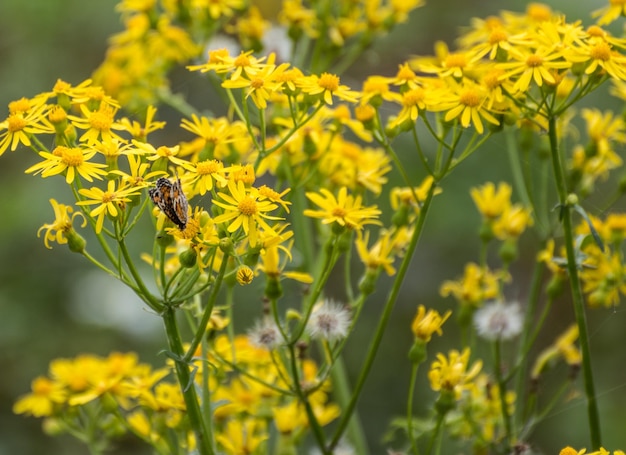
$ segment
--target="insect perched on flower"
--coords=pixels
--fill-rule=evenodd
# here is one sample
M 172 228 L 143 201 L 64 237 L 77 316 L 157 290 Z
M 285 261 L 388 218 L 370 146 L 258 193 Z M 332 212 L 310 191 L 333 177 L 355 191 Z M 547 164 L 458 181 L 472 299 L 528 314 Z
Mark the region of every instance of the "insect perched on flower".
M 157 180 L 154 188 L 149 190 L 149 195 L 154 204 L 181 230 L 185 229 L 188 218 L 188 202 L 182 189 L 180 180 L 176 174 L 176 180 L 173 182 L 166 178 L 162 177 Z

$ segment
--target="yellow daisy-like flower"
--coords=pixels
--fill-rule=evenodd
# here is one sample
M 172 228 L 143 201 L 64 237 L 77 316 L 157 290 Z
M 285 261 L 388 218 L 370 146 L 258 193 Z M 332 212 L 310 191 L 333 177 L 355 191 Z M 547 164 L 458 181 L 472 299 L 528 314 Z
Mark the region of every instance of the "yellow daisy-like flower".
M 225 168 L 222 162 L 218 160 L 206 160 L 200 162 L 194 163 L 195 169 L 186 173 L 185 176 L 185 181 L 193 188 L 192 193 L 203 195 L 208 191 L 212 191 L 215 183 L 221 188 L 225 187 L 228 181 L 226 177 L 226 172 L 231 168 Z
M 483 119 L 495 126 L 501 124 L 487 108 L 490 104 L 486 89 L 478 84 L 466 83 L 462 85 L 453 84 L 450 91 L 434 104 L 430 106 L 430 110 L 435 111 L 447 111 L 444 118 L 447 122 L 459 118 L 461 125 L 466 129 L 471 123 L 479 134 L 484 133 Z
M 515 92 L 524 92 L 528 90 L 532 80 L 540 87 L 546 82 L 550 84 L 556 84 L 556 79 L 552 71 L 571 67 L 572 63 L 562 60 L 562 55 L 556 50 L 556 46 L 535 49 L 534 51 L 516 47 L 516 51 L 510 54 L 514 61 L 497 65 L 506 72 L 499 79 L 506 80 L 517 76 L 512 89 Z
M 597 24 L 600 25 L 606 25 L 611 23 L 620 17 L 626 16 L 626 0 L 609 0 L 609 5 L 597 10 L 591 13 L 592 17 L 598 17 Z
M 368 269 L 376 270 L 381 266 L 389 276 L 394 275 L 396 271 L 393 264 L 395 258 L 393 254 L 395 250 L 395 243 L 391 231 L 386 231 L 381 234 L 378 241 L 372 246 L 368 248 L 369 238 L 369 231 L 362 235 L 359 230 L 356 241 L 357 252 L 361 260 Z
M 515 204 L 508 208 L 507 208 L 493 225 L 494 234 L 500 239 L 515 238 L 519 237 L 527 227 L 533 225 L 533 219 L 529 210 L 517 204 Z
M 443 390 L 453 392 L 458 400 L 463 390 L 471 386 L 471 383 L 478 375 L 482 367 L 482 361 L 477 361 L 469 368 L 470 349 L 466 348 L 460 353 L 455 350 L 451 350 L 447 357 L 441 353 L 437 353 L 437 359 L 433 362 L 429 371 L 428 376 L 431 386 L 434 391 L 439 391 Z
M 355 103 L 359 97 L 359 93 L 350 90 L 348 86 L 340 84 L 340 78 L 336 75 L 323 72 L 321 76 L 313 75 L 301 78 L 296 85 L 301 88 L 302 92 L 312 96 L 317 96 L 329 105 L 333 105 L 333 98 L 335 97 L 348 102 Z
M 81 212 L 77 212 L 70 215 L 74 209 L 70 206 L 60 204 L 54 199 L 49 200 L 53 208 L 55 216 L 54 222 L 50 224 L 45 224 L 38 230 L 37 235 L 39 237 L 42 231 L 45 231 L 44 238 L 45 247 L 51 250 L 50 241 L 55 241 L 59 244 L 64 244 L 68 243 L 68 236 L 73 229 L 73 222 L 75 217 L 83 217 L 83 222 L 81 227 L 85 226 L 87 221 Z
M 226 211 L 213 220 L 217 224 L 230 222 L 227 228 L 228 232 L 233 233 L 242 228 L 250 243 L 250 247 L 255 247 L 259 238 L 259 227 L 268 233 L 277 235 L 273 228 L 268 224 L 266 220 L 281 220 L 282 218 L 266 214 L 278 208 L 278 205 L 268 200 L 259 194 L 258 189 L 253 187 L 247 188 L 242 181 L 235 182 L 230 180 L 227 186 L 228 192 L 221 192 L 217 194 L 222 200 L 214 199 L 213 203 Z
M 234 80 L 228 79 L 222 83 L 222 87 L 230 89 L 237 88 L 241 88 L 246 89 L 246 98 L 251 97 L 254 103 L 259 109 L 263 109 L 267 108 L 267 101 L 271 98 L 272 94 L 278 91 L 282 88 L 282 83 L 277 78 L 289 67 L 289 63 L 283 63 L 277 67 L 274 65 L 268 65 L 263 68 L 250 77 L 240 77 Z
M 506 183 L 499 182 L 497 192 L 494 183 L 490 182 L 478 188 L 472 188 L 470 192 L 472 198 L 482 216 L 488 219 L 492 220 L 497 218 L 510 208 L 511 204 L 510 200 L 512 192 L 512 187 Z
M 55 405 L 62 403 L 66 400 L 67 393 L 62 385 L 45 377 L 38 377 L 32 381 L 31 388 L 33 392 L 22 397 L 13 405 L 13 412 L 16 414 L 28 414 L 37 417 L 46 417 L 52 415 Z
M 109 141 L 115 139 L 124 141 L 124 139 L 113 131 L 125 130 L 126 128 L 123 124 L 116 122 L 114 117 L 116 112 L 116 109 L 106 104 L 101 104 L 100 108 L 96 111 L 90 111 L 86 104 L 82 104 L 80 107 L 83 117 L 68 115 L 68 118 L 76 128 L 88 130 L 80 137 L 80 141 L 85 141 L 89 144 L 95 144 L 99 141 Z
M 577 340 L 579 334 L 577 325 L 573 324 L 562 334 L 560 335 L 554 343 L 540 353 L 531 371 L 531 378 L 538 379 L 541 374 L 551 363 L 555 359 L 562 357 L 569 366 L 579 367 L 582 360 L 580 350 L 573 344 Z
M 49 108 L 46 104 L 41 104 L 26 111 L 11 109 L 13 112 L 2 122 L 0 122 L 0 132 L 6 130 L 0 134 L 0 156 L 8 149 L 15 151 L 20 143 L 26 146 L 31 146 L 30 136 L 38 134 L 49 134 L 54 133 L 54 128 L 45 117 Z
M 225 452 L 230 455 L 250 454 L 255 453 L 260 444 L 268 438 L 267 434 L 260 431 L 261 427 L 260 421 L 250 418 L 243 421 L 236 419 L 229 420 L 226 424 L 223 432 L 216 436 L 216 440 L 222 447 Z
M 43 178 L 64 173 L 66 178 L 66 183 L 71 184 L 75 179 L 79 175 L 91 183 L 94 178 L 101 180 L 103 176 L 107 174 L 106 168 L 107 164 L 93 163 L 88 161 L 99 152 L 95 149 L 86 150 L 79 148 L 70 148 L 63 146 L 57 146 L 52 153 L 40 151 L 39 155 L 46 160 L 36 164 L 27 169 L 25 173 L 41 174 Z
M 105 216 L 108 215 L 114 218 L 118 217 L 120 210 L 124 210 L 125 203 L 132 201 L 129 197 L 141 191 L 140 187 L 115 189 L 116 182 L 111 179 L 108 183 L 106 192 L 96 186 L 89 189 L 80 189 L 79 193 L 89 199 L 77 202 L 78 205 L 99 205 L 88 214 L 92 217 L 97 217 L 96 222 L 96 233 L 101 232 Z
M 485 300 L 497 298 L 499 292 L 501 279 L 505 278 L 498 274 L 491 272 L 488 268 L 484 268 L 474 263 L 468 263 L 465 268 L 464 275 L 459 281 L 446 281 L 441 285 L 440 293 L 444 297 L 451 295 L 462 305 L 467 305 L 478 308 Z
M 429 341 L 434 333 L 441 335 L 442 333 L 441 328 L 443 324 L 450 316 L 452 312 L 448 309 L 442 316 L 435 310 L 430 310 L 426 311 L 426 309 L 423 305 L 419 305 L 416 315 L 411 326 L 412 331 L 415 337 L 427 342 Z
M 321 189 L 319 193 L 307 192 L 306 196 L 322 210 L 317 210 L 307 209 L 303 212 L 305 216 L 322 219 L 322 224 L 330 224 L 335 223 L 340 226 L 350 229 L 360 229 L 366 224 L 381 224 L 376 218 L 380 215 L 381 211 L 375 206 L 367 207 L 362 207 L 362 200 L 361 196 L 352 196 L 347 193 L 347 189 L 345 186 L 340 188 L 337 198 L 331 192 L 324 188 Z

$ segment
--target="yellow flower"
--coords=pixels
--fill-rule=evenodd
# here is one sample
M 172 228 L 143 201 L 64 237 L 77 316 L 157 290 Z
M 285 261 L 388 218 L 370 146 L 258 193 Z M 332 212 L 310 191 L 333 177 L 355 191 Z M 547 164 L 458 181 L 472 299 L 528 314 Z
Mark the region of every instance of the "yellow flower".
M 327 105 L 333 105 L 333 96 L 348 102 L 355 103 L 359 97 L 359 93 L 350 90 L 348 86 L 341 85 L 339 76 L 323 72 L 321 76 L 313 75 L 306 77 L 306 76 L 297 81 L 297 86 L 301 89 L 303 93 L 321 98 Z
M 248 418 L 243 421 L 239 419 L 230 419 L 226 424 L 224 429 L 216 435 L 216 440 L 222 447 L 225 453 L 232 455 L 254 454 L 257 449 L 264 441 L 268 439 L 268 435 L 264 432 L 261 432 L 261 425 L 257 419 Z
M 437 333 L 438 335 L 442 335 L 442 331 L 441 328 L 444 322 L 448 319 L 452 312 L 449 310 L 444 313 L 444 315 L 440 315 L 436 310 L 430 310 L 426 311 L 426 309 L 423 305 L 419 305 L 416 315 L 412 322 L 411 329 L 415 337 L 427 342 L 431 340 L 433 333 Z
M 572 63 L 562 60 L 562 56 L 558 50 L 556 45 L 537 48 L 533 50 L 520 47 L 515 47 L 515 52 L 511 52 L 510 55 L 513 61 L 505 63 L 499 63 L 497 66 L 506 72 L 499 78 L 503 80 L 516 78 L 512 89 L 514 93 L 522 92 L 526 92 L 529 88 L 532 81 L 540 87 L 546 82 L 553 85 L 557 82 L 552 71 L 571 67 Z
M 209 62 L 202 65 L 190 66 L 187 68 L 191 71 L 198 70 L 202 72 L 214 71 L 218 73 L 231 73 L 229 79 L 233 81 L 243 76 L 252 77 L 259 71 L 260 71 L 267 65 L 273 65 L 276 54 L 271 54 L 267 57 L 256 58 L 252 55 L 253 51 L 251 50 L 246 52 L 242 52 L 236 57 L 230 56 L 227 51 L 223 51 L 213 52 L 209 54 Z M 267 58 L 268 62 L 264 63 Z
M 0 157 L 8 149 L 15 151 L 20 143 L 28 147 L 32 145 L 30 138 L 34 135 L 41 134 L 50 134 L 54 133 L 54 128 L 46 118 L 49 107 L 45 104 L 28 101 L 28 110 L 16 110 L 14 104 L 12 111 L 6 119 L 0 123 Z M 39 99 L 45 101 L 44 97 Z
M 492 220 L 501 216 L 504 212 L 510 208 L 510 200 L 512 189 L 510 185 L 502 182 L 498 184 L 498 188 L 496 192 L 495 186 L 491 181 L 480 187 L 471 189 L 470 193 L 480 213 L 486 218 Z
M 533 222 L 533 219 L 529 210 L 517 204 L 515 204 L 507 208 L 493 224 L 493 232 L 499 239 L 518 238 L 528 226 L 532 226 Z
M 93 218 L 97 217 L 96 222 L 96 233 L 100 233 L 103 226 L 105 216 L 109 216 L 116 219 L 120 214 L 120 210 L 124 212 L 126 203 L 131 201 L 130 196 L 137 194 L 141 191 L 141 187 L 127 188 L 122 187 L 117 189 L 115 180 L 109 180 L 106 192 L 96 186 L 89 189 L 80 189 L 79 193 L 89 199 L 77 202 L 78 205 L 99 205 L 88 214 Z
M 40 151 L 39 155 L 46 160 L 36 164 L 28 168 L 25 173 L 41 174 L 43 178 L 59 174 L 65 173 L 65 177 L 66 183 L 71 184 L 79 175 L 91 183 L 94 178 L 101 180 L 103 176 L 107 174 L 106 168 L 107 164 L 93 163 L 88 161 L 99 152 L 95 149 L 70 148 L 63 146 L 57 146 L 52 153 Z
M 263 245 L 259 259 L 257 270 L 261 271 L 271 279 L 279 279 L 282 277 L 296 280 L 297 281 L 310 284 L 313 280 L 312 276 L 307 273 L 291 271 L 284 271 L 288 261 L 292 260 L 291 251 L 293 240 L 286 245 L 281 244 L 293 236 L 293 232 L 288 231 L 286 232 L 281 232 L 276 236 L 264 236 Z M 280 251 L 285 259 L 281 261 Z M 279 228 L 278 231 L 281 231 L 285 228 Z
M 151 105 L 147 107 L 145 122 L 143 125 L 137 121 L 132 121 L 127 118 L 121 118 L 120 123 L 124 128 L 124 129 L 132 135 L 133 139 L 141 141 L 146 141 L 149 134 L 165 127 L 166 121 L 155 122 L 154 120 L 157 110 L 154 106 Z
M 542 351 L 538 356 L 531 373 L 531 378 L 537 379 L 549 364 L 558 358 L 563 358 L 568 365 L 578 368 L 582 360 L 582 356 L 578 348 L 574 344 L 579 334 L 577 325 L 572 324 L 552 345 Z
M 304 216 L 322 219 L 322 224 L 331 224 L 335 223 L 342 227 L 346 227 L 349 229 L 360 229 L 366 224 L 381 224 L 376 218 L 382 213 L 374 206 L 364 208 L 361 204 L 362 200 L 361 196 L 356 196 L 348 195 L 346 187 L 341 187 L 336 198 L 331 192 L 324 188 L 320 189 L 320 193 L 307 192 L 306 197 L 323 210 L 304 209 Z
M 26 395 L 18 399 L 13 407 L 14 414 L 25 414 L 32 415 L 36 417 L 45 417 L 53 415 L 55 405 L 65 402 L 67 394 L 62 385 L 45 377 L 38 377 L 32 381 L 31 385 L 32 393 Z
M 191 194 L 198 194 L 203 195 L 208 191 L 212 191 L 214 188 L 214 181 L 221 189 L 227 185 L 228 181 L 226 177 L 226 172 L 231 168 L 225 168 L 221 161 L 213 159 L 194 163 L 193 164 L 194 169 L 186 173 L 184 178 L 186 182 L 192 189 Z
M 438 100 L 433 96 L 435 102 L 428 108 L 433 111 L 447 111 L 444 118 L 445 121 L 449 121 L 459 118 L 461 125 L 466 128 L 472 125 L 480 135 L 484 132 L 483 119 L 493 125 L 499 125 L 499 121 L 489 111 L 488 107 L 490 104 L 485 88 L 479 85 L 472 83 L 464 83 L 463 85 L 455 84 L 450 84 L 450 90 Z
M 382 267 L 389 276 L 394 275 L 396 271 L 393 266 L 394 258 L 393 254 L 395 249 L 394 242 L 391 231 L 384 231 L 379 235 L 379 239 L 372 247 L 368 247 L 370 231 L 367 231 L 364 236 L 359 230 L 355 243 L 357 248 L 357 252 L 361 260 L 368 269 L 377 270 Z
M 606 25 L 611 23 L 620 17 L 626 16 L 626 1 L 622 0 L 609 0 L 608 5 L 603 8 L 597 10 L 591 13 L 592 17 L 598 17 L 597 24 L 600 25 Z
M 401 98 L 398 103 L 402 106 L 402 108 L 396 117 L 389 122 L 389 128 L 395 128 L 408 123 L 415 123 L 420 113 L 426 109 L 428 102 L 428 89 L 416 85 L 416 86 L 407 90 L 402 93 Z
M 282 87 L 282 83 L 278 79 L 281 74 L 289 67 L 289 63 L 283 63 L 277 67 L 274 65 L 268 65 L 248 77 L 240 77 L 233 80 L 227 79 L 222 83 L 222 87 L 230 89 L 237 88 L 246 88 L 246 98 L 251 97 L 255 105 L 260 109 L 266 109 L 268 101 L 273 93 L 279 91 Z
M 236 278 L 237 282 L 241 285 L 248 285 L 253 281 L 254 277 L 254 273 L 250 267 L 245 265 L 242 265 L 237 268 L 236 274 Z
M 214 204 L 224 209 L 226 212 L 214 218 L 214 223 L 219 224 L 229 222 L 227 229 L 231 234 L 242 228 L 252 247 L 256 246 L 259 236 L 259 228 L 261 228 L 269 234 L 277 235 L 274 229 L 264 220 L 281 220 L 282 218 L 266 214 L 278 208 L 278 205 L 262 197 L 257 189 L 253 187 L 246 188 L 243 181 L 229 181 L 227 188 L 229 193 L 221 192 L 217 194 L 222 200 L 213 199 Z
M 451 350 L 447 357 L 441 353 L 437 353 L 437 358 L 432 364 L 428 374 L 431 387 L 434 391 L 446 391 L 453 392 L 457 400 L 461 397 L 462 391 L 470 387 L 472 382 L 479 373 L 482 367 L 482 363 L 479 359 L 468 369 L 469 364 L 470 348 L 466 348 L 460 353 L 455 350 Z
M 293 434 L 297 429 L 306 427 L 308 424 L 308 419 L 305 411 L 303 407 L 298 405 L 297 401 L 293 400 L 286 405 L 271 408 L 275 424 L 278 431 L 283 434 Z
M 501 274 L 496 274 L 492 272 L 487 268 L 482 268 L 474 263 L 468 263 L 465 268 L 464 275 L 459 281 L 445 281 L 441 287 L 440 294 L 445 297 L 451 295 L 462 305 L 468 305 L 476 308 L 482 305 L 485 300 L 494 299 L 498 296 L 500 286 Z
M 41 232 L 45 229 L 44 240 L 45 247 L 51 250 L 50 241 L 55 241 L 59 244 L 64 244 L 68 243 L 68 236 L 72 236 L 74 218 L 78 216 L 84 219 L 81 227 L 85 226 L 87 221 L 81 212 L 77 212 L 69 216 L 73 211 L 73 207 L 62 204 L 60 204 L 54 199 L 49 200 L 53 208 L 55 216 L 55 221 L 50 224 L 45 224 L 38 230 L 37 235 L 39 237 Z
M 80 107 L 83 117 L 68 115 L 68 118 L 76 128 L 88 130 L 80 137 L 80 141 L 85 141 L 91 145 L 96 144 L 99 140 L 106 142 L 114 139 L 122 140 L 124 139 L 114 132 L 114 130 L 125 130 L 125 126 L 120 123 L 115 121 L 114 117 L 117 109 L 105 104 L 101 104 L 100 108 L 96 111 L 90 111 L 86 104 L 82 104 Z

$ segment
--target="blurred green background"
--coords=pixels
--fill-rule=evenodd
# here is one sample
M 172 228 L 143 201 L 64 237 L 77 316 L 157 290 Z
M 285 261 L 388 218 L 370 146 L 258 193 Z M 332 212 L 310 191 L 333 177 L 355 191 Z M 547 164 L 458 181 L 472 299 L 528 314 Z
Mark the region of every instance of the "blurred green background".
M 31 152 L 23 149 L 0 158 L 0 182 L 4 196 L 0 199 L 0 369 L 0 454 L 86 454 L 86 449 L 69 437 L 48 437 L 41 432 L 41 420 L 12 415 L 11 408 L 17 397 L 27 392 L 34 377 L 46 373 L 50 359 L 74 356 L 83 352 L 105 355 L 114 350 L 137 351 L 144 362 L 162 365 L 164 358 L 158 355 L 165 341 L 159 319 L 150 315 L 133 295 L 87 265 L 84 259 L 57 245 L 50 252 L 36 236 L 37 228 L 54 218 L 48 200 L 51 196 L 66 204 L 72 199 L 61 179 L 43 179 L 24 174 L 23 170 L 38 160 Z M 409 323 L 419 303 L 442 310 L 453 307 L 452 302 L 437 296 L 440 282 L 460 276 L 466 262 L 477 259 L 478 242 L 466 237 L 474 225 L 477 231 L 480 221 L 468 193 L 469 188 L 489 180 L 497 182 L 510 177 L 502 136 L 496 136 L 443 184 L 444 193 L 437 197 L 410 272 L 358 408 L 374 454 L 385 453 L 381 439 L 391 418 L 403 415 L 410 369 L 405 356 L 412 342 Z M 103 58 L 108 37 L 122 28 L 114 7 L 116 0 L 81 1 L 77 0 L 0 0 L 0 107 L 23 96 L 29 97 L 51 89 L 57 78 L 76 84 L 87 78 Z M 495 14 L 502 9 L 523 11 L 528 2 L 439 0 L 430 2 L 360 60 L 342 80 L 358 89 L 363 78 L 370 74 L 394 75 L 398 64 L 411 55 L 431 53 L 435 40 L 444 40 L 452 47 L 458 28 L 468 24 L 471 17 Z M 626 319 L 620 306 L 615 311 L 602 309 L 589 312 L 594 364 L 606 447 L 626 449 L 624 410 L 626 406 Z M 554 453 L 567 444 L 577 447 L 588 445 L 584 402 L 577 400 L 547 418 L 530 438 L 538 452 Z M 364 317 L 346 350 L 346 363 L 352 380 L 358 373 L 372 332 L 379 315 L 388 282 L 384 282 L 367 306 Z M 550 343 L 574 318 L 566 297 L 555 306 L 539 344 Z M 534 252 L 529 250 L 513 268 L 514 285 L 508 289 L 510 299 L 525 299 Z M 604 5 L 605 1 L 550 1 L 552 8 L 590 24 L 589 12 Z M 429 354 L 457 347 L 454 323 L 447 323 L 444 340 L 434 339 Z M 425 381 L 420 382 L 416 413 L 423 412 L 434 398 Z M 259 313 L 258 302 L 242 302 L 234 311 L 246 321 Z M 121 441 L 115 453 L 143 453 L 140 445 L 130 439 Z M 601 94 L 585 103 L 620 110 L 621 105 Z M 558 377 L 564 378 L 567 372 L 563 368 Z M 528 243 L 532 245 L 532 235 L 526 234 Z

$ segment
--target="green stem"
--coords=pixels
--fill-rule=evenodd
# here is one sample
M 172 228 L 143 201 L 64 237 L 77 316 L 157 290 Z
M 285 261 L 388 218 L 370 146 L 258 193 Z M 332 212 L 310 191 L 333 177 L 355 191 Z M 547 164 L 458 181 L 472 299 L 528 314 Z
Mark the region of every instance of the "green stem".
M 445 414 L 441 413 L 437 413 L 437 420 L 436 425 L 431 437 L 427 450 L 426 455 L 430 455 L 434 446 L 435 442 L 439 437 L 442 432 L 443 424 L 445 418 Z M 440 450 L 440 445 L 439 448 Z
M 520 163 L 519 154 L 516 141 L 515 132 L 514 128 L 505 128 L 504 134 L 505 132 L 506 147 L 513 178 L 514 185 L 524 205 L 528 207 L 533 207 L 529 193 L 529 191 L 532 186 L 530 182 L 526 182 L 522 170 Z
M 347 372 L 341 355 L 335 357 L 331 374 L 334 395 L 338 404 L 343 410 L 348 404 L 351 393 L 349 384 L 347 378 Z M 369 452 L 364 432 L 358 414 L 353 414 L 349 422 L 347 430 L 348 436 L 355 452 L 360 455 L 367 455 Z
M 163 310 L 164 306 L 156 297 L 152 295 L 145 285 L 135 266 L 127 248 L 124 240 L 119 240 L 118 245 L 126 263 L 130 273 L 140 291 L 138 294 L 153 310 L 159 313 Z
M 183 358 L 184 354 L 184 349 L 176 321 L 175 310 L 170 307 L 166 307 L 162 314 L 170 349 L 174 357 L 174 361 L 177 377 L 179 382 L 186 406 L 186 414 L 195 434 L 198 453 L 202 455 L 214 454 L 209 430 L 204 421 L 196 391 L 194 380 L 190 373 L 188 362 Z
M 197 348 L 200 344 L 206 332 L 206 328 L 214 307 L 228 263 L 228 255 L 223 256 L 221 267 L 213 285 L 213 289 L 206 306 L 197 330 L 184 358 L 185 362 L 190 362 Z
M 359 375 L 352 397 L 347 408 L 345 408 L 330 445 L 331 450 L 337 445 L 344 431 L 355 408 L 361 392 L 373 364 L 376 354 L 381 342 L 388 320 L 390 316 L 411 261 L 416 249 L 434 194 L 437 185 L 433 182 L 429 190 L 421 211 L 410 242 L 386 302 L 380 319 L 368 351 L 367 357 Z
M 329 452 L 326 447 L 325 436 L 323 431 L 314 413 L 307 395 L 302 387 L 298 366 L 298 360 L 295 345 L 291 344 L 288 347 L 291 366 L 292 378 L 294 389 L 299 400 L 304 406 L 312 432 L 320 449 L 324 455 L 332 455 L 332 452 Z
M 498 339 L 494 341 L 494 367 L 496 379 L 498 386 L 502 418 L 504 422 L 505 430 L 505 436 L 504 440 L 505 450 L 509 450 L 512 440 L 511 417 L 508 412 L 506 397 L 506 381 L 503 376 L 502 371 L 501 341 Z
M 415 436 L 413 432 L 413 408 L 414 394 L 416 383 L 419 363 L 413 361 L 408 395 L 407 402 L 407 431 L 409 439 L 411 443 L 413 454 L 418 455 L 419 453 L 417 442 Z
M 582 365 L 587 403 L 587 410 L 592 450 L 598 450 L 601 446 L 601 436 L 599 414 L 595 391 L 589 341 L 588 331 L 582 291 L 578 273 L 574 243 L 574 232 L 571 215 L 571 206 L 567 204 L 567 195 L 564 175 L 558 145 L 556 117 L 551 115 L 548 119 L 551 157 L 556 186 L 558 191 L 564 235 L 564 239 L 567 255 L 567 268 L 569 276 L 576 322 L 579 330 L 579 336 L 582 358 Z

